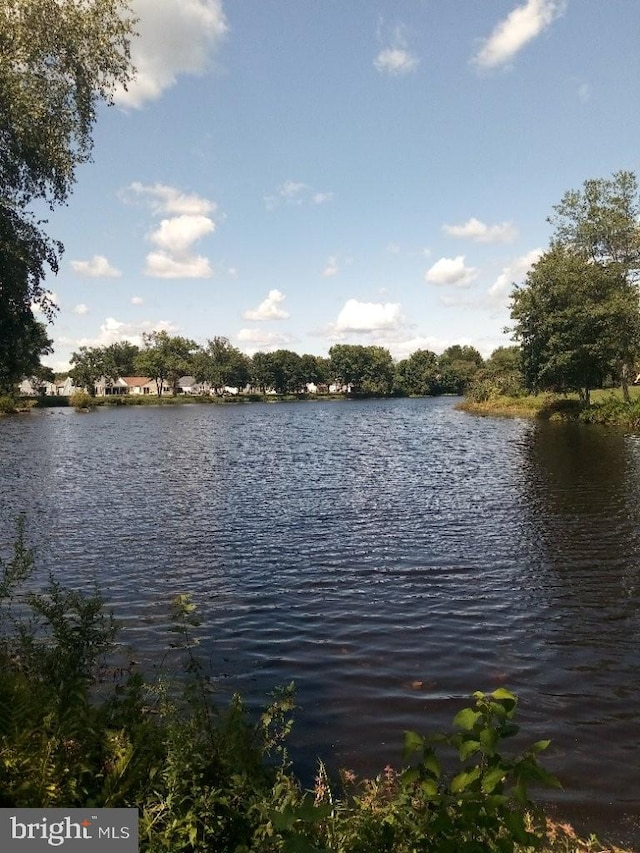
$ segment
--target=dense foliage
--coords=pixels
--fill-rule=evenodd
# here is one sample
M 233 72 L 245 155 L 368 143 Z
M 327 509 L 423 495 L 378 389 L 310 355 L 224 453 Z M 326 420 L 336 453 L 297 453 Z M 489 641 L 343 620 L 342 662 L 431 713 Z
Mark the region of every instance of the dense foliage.
M 473 705 L 457 712 L 452 733 L 427 736 L 408 731 L 405 740 L 405 768 L 399 771 L 389 767 L 376 779 L 359 779 L 347 770 L 333 783 L 321 763 L 313 790 L 304 791 L 295 777 L 286 745 L 293 708 L 292 687 L 276 692 L 262 714 L 252 718 L 238 696 L 222 709 L 213 702 L 210 683 L 196 654 L 198 619 L 187 595 L 180 595 L 173 601 L 173 653 L 179 656 L 181 676 L 142 677 L 115 642 L 116 627 L 97 594 L 85 596 L 51 581 L 44 592 L 24 592 L 34 561 L 20 530 L 12 558 L 0 563 L 0 801 L 0 807 L 138 807 L 141 851 L 244 853 L 251 851 L 334 851 L 338 853 L 411 853 L 415 850 L 507 853 L 521 846 L 539 847 L 543 833 L 530 821 L 528 785 L 558 785 L 539 763 L 538 755 L 549 743 L 541 740 L 515 756 L 504 752 L 504 741 L 516 733 L 516 697 L 505 689 L 475 694 Z
M 34 303 L 51 319 L 54 307 L 44 281 L 48 267 L 55 274 L 62 245 L 48 238 L 31 211 L 35 201 L 53 206 L 65 202 L 71 192 L 78 166 L 90 160 L 92 144 L 91 134 L 99 102 L 109 102 L 115 84 L 126 85 L 131 75 L 129 40 L 134 28 L 126 0 L 95 0 L 89 4 L 80 0 L 0 0 L 0 392 L 9 390 L 21 378 L 36 371 L 40 356 L 51 350 L 44 326 L 33 316 Z
M 514 288 L 511 315 L 514 322 L 514 336 L 521 346 L 524 381 L 528 390 L 535 392 L 543 390 L 578 391 L 584 403 L 589 404 L 590 391 L 609 377 L 620 382 L 627 402 L 629 379 L 640 351 L 640 308 L 637 285 L 640 268 L 640 204 L 636 176 L 629 172 L 617 172 L 610 180 L 587 180 L 581 191 L 569 191 L 563 198 L 550 221 L 556 226 L 551 246 L 529 273 L 523 286 Z

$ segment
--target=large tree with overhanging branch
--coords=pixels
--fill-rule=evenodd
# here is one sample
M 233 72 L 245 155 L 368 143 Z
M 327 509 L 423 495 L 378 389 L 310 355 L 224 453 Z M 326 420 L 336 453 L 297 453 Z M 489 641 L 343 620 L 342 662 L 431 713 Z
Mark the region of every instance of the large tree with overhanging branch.
M 92 132 L 100 103 L 111 103 L 116 86 L 126 86 L 133 74 L 129 47 L 135 24 L 127 0 L 0 0 L 0 391 L 9 390 L 24 375 L 30 373 L 50 346 L 44 326 L 34 316 L 34 305 L 51 321 L 56 309 L 45 283 L 48 270 L 56 274 L 62 245 L 49 237 L 33 212 L 34 203 L 43 203 L 51 209 L 67 201 L 75 182 L 77 167 L 91 159 Z

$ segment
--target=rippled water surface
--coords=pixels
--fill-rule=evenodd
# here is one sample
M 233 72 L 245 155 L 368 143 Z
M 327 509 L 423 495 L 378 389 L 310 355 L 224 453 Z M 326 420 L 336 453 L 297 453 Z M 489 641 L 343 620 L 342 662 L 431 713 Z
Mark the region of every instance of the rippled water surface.
M 623 841 L 640 839 L 640 437 L 584 427 L 477 418 L 455 411 L 450 399 L 105 409 L 85 416 L 63 408 L 0 421 L 0 546 L 11 543 L 18 512 L 26 513 L 29 538 L 38 546 L 40 576 L 51 570 L 69 585 L 90 586 L 96 579 L 125 628 L 124 636 L 151 658 L 166 642 L 166 606 L 176 592 L 192 592 L 203 617 L 203 647 L 224 690 L 238 688 L 256 702 L 275 686 L 296 680 L 300 706 L 292 745 L 304 774 L 319 755 L 341 765 L 376 773 L 388 761 L 399 761 L 403 730 L 444 728 L 471 691 L 505 685 L 521 695 L 523 724 L 531 738 L 552 737 L 547 764 L 562 777 L 566 790 L 554 797 L 561 813 Z

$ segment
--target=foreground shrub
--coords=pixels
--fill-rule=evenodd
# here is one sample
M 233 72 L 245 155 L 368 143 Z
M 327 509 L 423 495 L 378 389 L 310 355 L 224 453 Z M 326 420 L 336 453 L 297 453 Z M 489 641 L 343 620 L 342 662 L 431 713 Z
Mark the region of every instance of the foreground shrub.
M 294 706 L 292 686 L 276 692 L 261 715 L 251 716 L 238 695 L 223 709 L 214 703 L 210 684 L 196 653 L 198 617 L 188 595 L 178 595 L 173 602 L 172 652 L 180 657 L 181 676 L 146 679 L 117 657 L 116 626 L 97 592 L 87 596 L 63 588 L 52 579 L 44 592 L 22 592 L 34 565 L 20 526 L 12 558 L 0 566 L 0 807 L 138 807 L 142 851 L 265 853 L 323 851 L 346 853 L 409 853 L 419 851 L 504 852 L 539 846 L 543 835 L 526 817 L 532 807 L 527 786 L 558 784 L 539 764 L 538 755 L 549 743 L 543 740 L 513 757 L 503 751 L 503 742 L 518 731 L 514 721 L 518 699 L 506 689 L 474 694 L 474 704 L 455 715 L 453 732 L 428 736 L 408 731 L 405 738 L 405 769 L 388 768 L 375 779 L 358 779 L 346 770 L 334 783 L 320 763 L 314 791 L 303 791 L 294 774 L 286 746 Z M 458 764 L 453 773 L 443 769 Z

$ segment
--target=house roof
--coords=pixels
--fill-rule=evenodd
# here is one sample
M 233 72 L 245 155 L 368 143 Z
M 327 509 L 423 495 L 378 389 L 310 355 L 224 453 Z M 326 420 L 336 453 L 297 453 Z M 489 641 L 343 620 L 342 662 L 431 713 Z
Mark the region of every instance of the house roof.
M 134 376 L 132 377 L 120 377 L 128 386 L 133 387 L 141 387 L 153 381 L 150 377 Z

